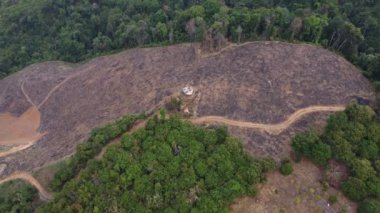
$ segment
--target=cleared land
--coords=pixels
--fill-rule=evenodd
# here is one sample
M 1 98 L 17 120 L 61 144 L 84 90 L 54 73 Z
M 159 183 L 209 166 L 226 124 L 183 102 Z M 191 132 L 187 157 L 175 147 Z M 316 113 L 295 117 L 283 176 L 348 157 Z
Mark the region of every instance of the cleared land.
M 23 145 L 28 144 L 32 139 L 32 141 L 40 139 L 43 136 L 37 131 L 40 125 L 40 114 L 38 110 L 34 107 L 30 107 L 28 110 L 19 117 L 15 117 L 8 113 L 6 114 L 0 114 L 0 123 L 2 124 L 0 127 L 0 145 Z
M 93 128 L 115 120 L 125 114 L 149 111 L 164 98 L 176 93 L 186 84 L 191 84 L 202 94 L 197 107 L 197 116 L 220 116 L 227 119 L 266 124 L 281 123 L 297 110 L 313 106 L 334 106 L 345 105 L 357 97 L 374 100 L 374 93 L 370 84 L 355 67 L 341 57 L 320 48 L 308 45 L 292 44 L 276 42 L 256 42 L 237 47 L 233 46 L 219 53 L 205 56 L 198 53 L 197 45 L 180 45 L 162 48 L 136 49 L 110 56 L 102 57 L 74 66 L 59 62 L 49 62 L 32 65 L 19 72 L 0 81 L 0 113 L 10 113 L 15 117 L 21 117 L 32 105 L 36 105 L 42 117 L 38 131 L 48 133 L 30 147 L 16 153 L 0 158 L 0 163 L 7 165 L 0 176 L 4 177 L 18 171 L 31 171 L 74 152 L 76 145 L 84 140 Z M 280 156 L 289 154 L 289 138 L 299 126 L 306 128 L 305 123 L 310 124 L 309 120 L 315 116 L 313 113 L 294 123 L 291 128 L 278 135 L 272 135 L 251 129 L 233 127 L 229 129 L 242 138 L 248 151 L 260 156 Z
M 323 183 L 322 170 L 309 161 L 304 160 L 300 163 L 294 164 L 294 172 L 290 175 L 286 177 L 282 175 L 278 171 L 269 173 L 267 176 L 267 182 L 258 187 L 259 188 L 257 196 L 253 198 L 247 197 L 236 200 L 231 207 L 232 212 L 237 213 L 249 212 L 256 213 L 266 213 L 279 212 L 282 208 L 286 212 L 297 212 L 301 213 L 306 212 L 326 212 L 335 213 L 347 211 L 348 212 L 355 212 L 357 207 L 355 203 L 350 201 L 346 198 L 338 191 L 332 188 L 323 189 Z M 329 205 L 328 200 L 330 195 L 337 196 L 338 202 L 333 205 Z

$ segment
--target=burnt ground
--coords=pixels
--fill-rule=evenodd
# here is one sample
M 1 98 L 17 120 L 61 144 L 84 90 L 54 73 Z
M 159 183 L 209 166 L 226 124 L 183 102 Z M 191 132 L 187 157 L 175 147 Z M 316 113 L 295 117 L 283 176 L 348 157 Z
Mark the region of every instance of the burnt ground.
M 302 118 L 296 122 L 287 129 L 278 135 L 274 135 L 263 131 L 257 131 L 253 129 L 240 128 L 234 127 L 228 127 L 229 131 L 235 136 L 237 136 L 242 139 L 244 146 L 248 152 L 255 156 L 268 157 L 272 157 L 278 162 L 286 158 L 289 158 L 289 153 L 291 153 L 291 138 L 297 133 L 311 129 L 321 132 L 326 123 L 328 116 L 332 113 L 321 112 L 319 113 L 313 113 L 306 116 Z
M 273 42 L 256 42 L 224 51 L 219 54 L 203 58 L 197 51 L 198 45 L 180 45 L 159 48 L 135 49 L 109 56 L 97 58 L 82 64 L 72 65 L 59 62 L 47 62 L 30 66 L 15 74 L 0 81 L 0 113 L 11 113 L 18 117 L 31 106 L 23 94 L 21 88 L 22 83 L 33 104 L 39 107 L 41 115 L 41 125 L 39 131 L 48 133 L 30 148 L 0 159 L 0 164 L 7 164 L 2 177 L 17 171 L 30 171 L 74 152 L 77 144 L 82 142 L 93 128 L 115 120 L 125 114 L 140 113 L 151 109 L 165 97 L 178 91 L 186 84 L 191 84 L 202 94 L 197 111 L 199 116 L 215 115 L 237 120 L 266 123 L 274 123 L 281 122 L 298 109 L 314 105 L 326 105 L 347 104 L 355 97 L 374 100 L 374 93 L 370 84 L 355 67 L 341 57 L 324 49 L 308 45 Z M 289 137 L 297 130 L 321 118 L 311 114 L 300 121 L 287 131 L 278 136 L 273 136 L 251 130 L 237 129 L 230 128 L 232 132 L 243 138 L 249 151 L 257 155 L 268 155 L 276 157 L 289 154 Z

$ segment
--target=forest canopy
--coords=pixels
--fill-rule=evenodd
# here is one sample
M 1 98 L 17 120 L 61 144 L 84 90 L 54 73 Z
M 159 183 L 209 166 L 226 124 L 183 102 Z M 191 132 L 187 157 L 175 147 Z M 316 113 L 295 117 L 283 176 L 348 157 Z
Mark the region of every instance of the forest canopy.
M 346 196 L 352 200 L 357 201 L 362 201 L 361 212 L 368 212 L 364 209 L 378 208 L 380 205 L 380 151 L 380 122 L 376 120 L 374 111 L 369 107 L 356 104 L 350 104 L 344 112 L 339 112 L 329 117 L 327 125 L 323 134 L 319 135 L 314 131 L 310 131 L 296 135 L 293 140 L 292 145 L 293 149 L 297 155 L 301 154 L 307 156 L 316 163 L 323 166 L 327 166 L 329 160 L 334 159 L 344 164 L 349 168 L 350 172 L 349 176 L 341 185 L 341 189 Z
M 32 63 L 49 60 L 62 60 L 72 62 L 76 62 L 113 51 L 140 46 L 159 45 L 192 41 L 202 41 L 205 31 L 211 28 L 222 36 L 236 42 L 254 40 L 264 40 L 277 39 L 289 41 L 295 40 L 314 43 L 340 52 L 350 60 L 361 67 L 367 76 L 375 80 L 380 80 L 380 4 L 375 0 L 360 1 L 352 0 L 337 1 L 315 0 L 292 0 L 286 1 L 272 0 L 165 0 L 72 0 L 2 0 L 0 4 L 0 78 L 18 70 Z
M 15 180 L 4 183 L 0 185 L 0 212 L 32 212 L 36 207 L 42 203 L 39 198 L 38 192 L 33 186 L 24 182 L 20 180 Z
M 42 206 L 38 212 L 104 212 L 111 209 L 116 212 L 191 212 L 223 212 L 228 211 L 228 206 L 234 199 L 243 195 L 256 195 L 256 184 L 265 180 L 264 172 L 274 168 L 275 164 L 270 161 L 256 161 L 244 152 L 241 144 L 237 139 L 230 137 L 225 128 L 209 129 L 198 127 L 173 117 L 158 120 L 157 116 L 147 122 L 146 127 L 139 130 L 131 135 L 127 133 L 122 136 L 121 144 L 110 146 L 101 160 L 90 160 L 85 169 L 80 172 L 80 178 L 74 178 L 65 184 L 64 188 L 56 195 L 54 200 Z

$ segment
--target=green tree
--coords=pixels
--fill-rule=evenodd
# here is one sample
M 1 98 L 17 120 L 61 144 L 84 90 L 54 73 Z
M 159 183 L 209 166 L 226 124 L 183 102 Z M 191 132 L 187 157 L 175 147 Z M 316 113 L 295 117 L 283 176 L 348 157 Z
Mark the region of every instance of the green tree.
M 354 177 L 350 177 L 348 180 L 342 183 L 341 188 L 345 195 L 352 200 L 356 201 L 360 201 L 366 198 L 368 195 L 369 194 L 366 186 L 364 182 L 360 179 Z
M 280 169 L 281 175 L 282 173 L 285 177 L 286 176 L 290 175 L 293 171 L 293 167 L 290 161 L 288 160 L 286 160 L 282 162 L 281 165 Z
M 165 41 L 167 39 L 168 33 L 168 29 L 166 25 L 166 24 L 159 22 L 158 24 L 157 22 L 156 28 L 159 40 L 161 41 Z
M 365 159 L 355 159 L 352 163 L 352 171 L 354 176 L 364 181 L 368 180 L 369 178 L 377 176 L 376 175 L 376 173 L 371 164 L 371 162 Z
M 209 20 L 210 23 L 215 14 L 219 13 L 220 9 L 220 5 L 218 1 L 216 0 L 206 0 L 202 5 L 204 9 L 205 13 L 206 20 Z
M 317 16 L 313 15 L 306 17 L 303 21 L 303 35 L 310 39 L 309 40 L 314 42 L 315 43 L 319 43 L 320 37 L 321 39 L 323 29 L 328 25 L 328 20 L 327 16 Z
M 358 210 L 359 213 L 369 213 L 380 212 L 380 201 L 373 199 L 369 199 L 360 203 Z
M 326 165 L 328 161 L 332 157 L 332 153 L 331 149 L 329 145 L 323 143 L 315 131 L 310 131 L 300 134 L 298 134 L 293 138 L 292 142 L 292 146 L 297 155 L 303 154 L 310 158 L 316 163 L 322 165 Z

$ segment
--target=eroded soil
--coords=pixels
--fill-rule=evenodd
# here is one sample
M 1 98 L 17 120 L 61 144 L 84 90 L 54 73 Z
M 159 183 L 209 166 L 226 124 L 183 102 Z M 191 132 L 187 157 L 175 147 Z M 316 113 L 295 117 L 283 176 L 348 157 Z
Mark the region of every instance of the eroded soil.
M 40 117 L 41 117 L 40 113 L 36 107 L 31 107 L 26 111 L 19 117 L 14 116 L 9 113 L 0 114 L 0 145 L 25 145 L 38 140 L 44 135 L 37 130 L 40 126 Z

